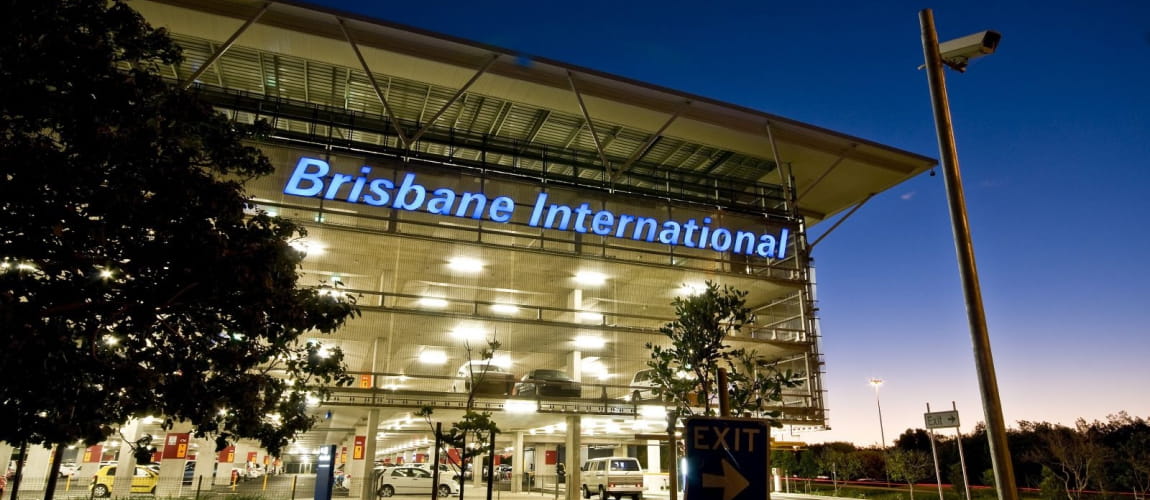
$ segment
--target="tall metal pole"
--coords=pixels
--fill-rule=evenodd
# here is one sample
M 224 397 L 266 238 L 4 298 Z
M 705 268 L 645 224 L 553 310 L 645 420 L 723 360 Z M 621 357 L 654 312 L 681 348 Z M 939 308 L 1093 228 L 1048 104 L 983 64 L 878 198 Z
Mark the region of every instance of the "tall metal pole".
M 965 459 L 963 449 L 964 448 L 961 428 L 956 426 L 957 441 L 957 445 L 960 462 L 960 466 L 962 470 L 964 491 L 966 500 L 972 500 L 972 498 Z M 956 403 L 952 400 L 952 410 L 957 413 L 957 408 Z
M 941 167 L 945 182 L 958 263 L 965 299 L 982 402 L 986 421 L 992 462 L 1000 500 L 1019 500 L 1008 444 L 1006 430 L 996 378 L 975 260 L 959 166 L 937 34 L 931 9 L 925 9 L 919 12 L 923 48 L 940 153 Z
M 885 439 L 885 434 L 881 409 L 881 404 L 879 396 L 879 389 L 883 382 L 883 379 L 871 378 L 868 383 L 874 387 L 876 398 L 876 406 L 877 406 L 880 429 L 881 448 L 886 448 Z
M 939 496 L 939 500 L 944 500 L 944 496 L 941 484 L 941 470 L 934 436 L 933 429 L 928 426 L 928 435 L 930 442 L 936 477 L 936 482 Z M 926 403 L 927 413 L 930 413 L 930 407 L 929 403 Z

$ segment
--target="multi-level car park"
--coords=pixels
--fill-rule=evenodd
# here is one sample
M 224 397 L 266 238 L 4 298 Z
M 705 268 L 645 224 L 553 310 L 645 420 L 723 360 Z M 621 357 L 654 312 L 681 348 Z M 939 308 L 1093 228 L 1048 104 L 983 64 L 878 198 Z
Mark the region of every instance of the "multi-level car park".
M 258 145 L 278 170 L 247 185 L 257 207 L 307 226 L 302 284 L 339 282 L 342 292 L 356 295 L 363 315 L 332 336 L 314 335 L 316 341 L 341 347 L 357 381 L 316 406 L 322 423 L 290 448 L 284 462 L 302 464 L 323 443 L 352 448 L 351 475 L 370 469 L 371 459 L 408 462 L 424 460 L 430 446 L 430 426 L 413 412 L 432 406 L 434 420 L 449 423 L 461 417 L 469 389 L 468 368 L 488 371 L 476 391 L 475 408 L 492 413 L 503 433 L 496 438 L 498 454 L 510 457 L 515 477 L 601 456 L 640 456 L 648 473 L 666 467 L 668 451 L 656 438 L 666 430 L 665 409 L 635 377 L 648 367 L 647 343 L 666 344 L 658 329 L 673 319 L 672 301 L 711 281 L 745 290 L 758 321 L 728 343 L 750 350 L 802 375 L 802 385 L 785 391 L 778 405 L 785 433 L 827 424 L 809 228 L 934 165 L 929 158 L 770 114 L 547 59 L 526 60 L 512 51 L 303 4 L 241 0 L 141 0 L 132 3 L 152 25 L 166 27 L 182 48 L 186 60 L 165 70 L 173 84 L 188 85 L 239 124 L 268 120 L 274 133 Z M 500 344 L 490 362 L 477 361 L 490 339 Z

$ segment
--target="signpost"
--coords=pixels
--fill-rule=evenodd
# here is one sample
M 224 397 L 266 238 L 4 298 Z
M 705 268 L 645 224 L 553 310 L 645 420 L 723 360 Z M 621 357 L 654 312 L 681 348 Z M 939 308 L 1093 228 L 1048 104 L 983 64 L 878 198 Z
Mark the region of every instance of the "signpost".
M 955 409 L 954 411 L 928 412 L 924 414 L 925 425 L 927 429 L 946 428 L 954 427 L 956 428 L 960 426 L 958 413 Z
M 686 420 L 686 481 L 684 492 L 687 499 L 760 500 L 769 498 L 769 481 L 770 427 L 765 420 L 706 417 L 693 417 Z

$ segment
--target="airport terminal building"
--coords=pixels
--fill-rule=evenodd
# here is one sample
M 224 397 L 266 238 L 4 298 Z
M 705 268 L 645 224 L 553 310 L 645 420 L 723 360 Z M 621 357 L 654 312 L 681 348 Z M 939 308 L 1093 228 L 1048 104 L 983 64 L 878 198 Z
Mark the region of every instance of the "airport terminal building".
M 363 315 L 323 342 L 341 346 L 357 382 L 317 408 L 324 420 L 282 458 L 288 464 L 305 463 L 323 443 L 348 447 L 350 471 L 364 471 L 372 458 L 394 462 L 426 461 L 433 433 L 414 410 L 432 405 L 437 421 L 456 421 L 467 398 L 459 373 L 491 337 L 502 344 L 492 364 L 517 380 L 529 372 L 556 371 L 574 381 L 561 396 L 541 390 L 513 397 L 494 389 L 478 396 L 476 408 L 492 412 L 501 429 L 496 448 L 510 459 L 514 475 L 554 476 L 557 463 L 576 465 L 593 456 L 638 456 L 649 473 L 665 467 L 669 450 L 655 438 L 666 429 L 665 410 L 656 401 L 634 401 L 636 379 L 651 356 L 646 343 L 665 343 L 658 329 L 675 318 L 671 302 L 710 281 L 745 290 L 758 322 L 730 344 L 755 350 L 781 368 L 803 373 L 803 384 L 783 394 L 781 441 L 829 423 L 808 229 L 931 167 L 933 159 L 770 114 L 588 69 L 372 19 L 299 3 L 244 0 L 141 0 L 130 3 L 154 26 L 167 28 L 186 56 L 164 76 L 197 88 L 203 97 L 238 123 L 267 120 L 274 133 L 259 145 L 277 171 L 248 185 L 260 209 L 301 222 L 307 229 L 302 285 L 337 282 L 360 299 Z

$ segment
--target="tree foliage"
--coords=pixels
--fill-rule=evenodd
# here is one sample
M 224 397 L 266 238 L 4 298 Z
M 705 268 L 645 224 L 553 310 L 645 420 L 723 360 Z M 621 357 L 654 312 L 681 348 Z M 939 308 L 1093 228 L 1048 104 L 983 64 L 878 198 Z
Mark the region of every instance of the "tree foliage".
M 441 443 L 441 450 L 453 448 L 461 450 L 461 463 L 451 465 L 458 466 L 461 472 L 474 457 L 490 454 L 494 452 L 491 446 L 491 437 L 501 432 L 489 411 L 480 412 L 474 410 L 476 393 L 488 375 L 488 371 L 501 343 L 493 336 L 480 351 L 478 359 L 472 360 L 473 348 L 469 343 L 465 344 L 467 375 L 468 379 L 466 385 L 467 397 L 464 415 L 459 421 L 452 422 L 447 429 L 437 429 L 433 419 L 434 408 L 430 406 L 422 406 L 417 414 L 424 419 Z M 477 472 L 482 469 L 476 466 L 473 470 Z
M 891 448 L 886 454 L 887 473 L 892 480 L 906 482 L 910 490 L 910 498 L 914 499 L 914 485 L 919 482 L 931 476 L 932 460 L 928 454 L 916 449 Z
M 0 318 L 0 403 L 5 408 L 0 439 L 10 442 L 46 443 L 99 442 L 130 418 L 156 415 L 169 427 L 176 421 L 190 422 L 198 434 L 211 434 L 221 444 L 239 438 L 255 438 L 274 455 L 296 434 L 314 424 L 306 400 L 324 395 L 324 386 L 349 382 L 341 352 L 300 338 L 333 331 L 358 312 L 354 298 L 328 286 L 298 287 L 302 253 L 290 245 L 304 230 L 287 220 L 250 210 L 242 181 L 272 172 L 269 161 L 243 140 L 257 138 L 267 127 L 241 127 L 157 75 L 180 59 L 180 52 L 163 30 L 154 29 L 122 1 L 82 0 L 23 2 L 5 0 L 0 42 Z
M 651 355 L 648 365 L 652 370 L 653 392 L 666 402 L 675 404 L 680 414 L 691 414 L 693 407 L 702 406 L 704 415 L 713 415 L 716 411 L 718 390 L 717 375 L 719 368 L 727 368 L 729 386 L 724 389 L 728 391 L 732 414 L 772 418 L 780 414 L 771 408 L 771 403 L 779 401 L 782 389 L 798 385 L 796 374 L 789 371 L 779 372 L 771 361 L 752 351 L 733 348 L 724 342 L 754 322 L 754 315 L 746 305 L 747 292 L 725 285 L 721 288 L 709 280 L 700 293 L 685 297 L 676 297 L 673 302 L 676 320 L 659 329 L 670 341 L 669 347 L 647 342 Z

